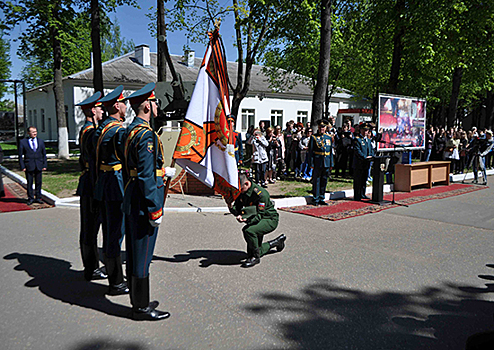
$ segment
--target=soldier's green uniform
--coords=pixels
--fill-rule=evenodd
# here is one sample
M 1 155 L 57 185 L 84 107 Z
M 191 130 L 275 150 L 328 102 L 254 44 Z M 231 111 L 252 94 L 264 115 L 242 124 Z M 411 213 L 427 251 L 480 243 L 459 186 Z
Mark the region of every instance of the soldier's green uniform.
M 272 202 L 269 194 L 265 189 L 251 181 L 251 187 L 245 193 L 241 193 L 230 210 L 235 216 L 242 215 L 242 210 L 247 207 L 256 207 L 255 211 L 247 220 L 246 224 L 242 229 L 245 240 L 247 244 L 247 253 L 249 257 L 253 256 L 256 249 L 259 249 L 259 255 L 261 256 L 267 253 L 272 247 L 269 242 L 263 243 L 263 236 L 273 231 L 277 228 L 279 220 L 279 215 Z

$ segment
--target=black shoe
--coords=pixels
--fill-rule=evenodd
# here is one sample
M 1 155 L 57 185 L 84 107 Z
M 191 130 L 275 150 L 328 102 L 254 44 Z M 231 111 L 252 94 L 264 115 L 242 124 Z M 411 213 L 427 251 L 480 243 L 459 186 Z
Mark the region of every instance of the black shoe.
M 108 278 L 108 276 L 104 270 L 104 268 L 98 268 L 94 270 L 91 277 L 91 280 L 100 280 Z
M 260 263 L 260 258 L 252 257 L 250 257 L 241 265 L 242 267 L 247 268 L 254 266 Z
M 40 199 L 36 199 L 35 198 L 34 203 L 43 204 L 43 201 Z
M 282 234 L 273 240 L 268 242 L 270 246 L 270 248 L 272 248 L 276 247 L 278 252 L 280 252 L 285 248 L 285 244 L 286 236 L 283 234 Z
M 328 206 L 328 202 L 327 204 L 325 201 L 322 201 L 318 202 L 318 205 L 323 206 Z
M 242 267 L 247 268 L 254 266 L 260 263 L 260 249 L 258 248 L 256 248 L 252 250 L 252 256 L 247 259 L 242 265 Z
M 165 319 L 169 317 L 171 313 L 155 310 L 159 303 L 160 302 L 154 301 L 149 302 L 149 276 L 142 278 L 138 278 L 134 276 L 130 276 L 131 284 L 131 301 L 133 306 L 132 311 L 132 318 L 135 320 L 147 320 L 152 321 Z
M 365 195 L 362 195 L 362 199 L 369 199 L 369 197 Z
M 144 320 L 151 321 L 162 320 L 168 318 L 170 315 L 170 313 L 165 311 L 160 311 L 155 309 L 152 304 L 156 303 L 158 302 L 151 302 L 148 307 L 144 308 L 133 308 L 132 311 L 132 318 L 135 320 Z
M 26 204 L 28 205 L 32 205 L 34 201 L 32 200 L 28 200 Z
M 115 285 L 110 285 L 109 288 L 108 294 L 113 296 L 120 295 L 129 294 L 129 289 L 126 282 L 122 282 L 122 283 Z

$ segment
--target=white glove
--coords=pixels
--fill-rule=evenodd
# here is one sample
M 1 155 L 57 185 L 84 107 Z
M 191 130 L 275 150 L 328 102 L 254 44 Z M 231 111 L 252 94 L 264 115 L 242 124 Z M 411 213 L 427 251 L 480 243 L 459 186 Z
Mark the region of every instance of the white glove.
M 161 224 L 162 220 L 162 216 L 155 220 L 151 220 L 150 218 L 149 222 L 152 227 L 157 227 Z
M 171 178 L 175 176 L 176 172 L 176 168 L 169 167 L 165 167 L 165 176 L 169 178 Z

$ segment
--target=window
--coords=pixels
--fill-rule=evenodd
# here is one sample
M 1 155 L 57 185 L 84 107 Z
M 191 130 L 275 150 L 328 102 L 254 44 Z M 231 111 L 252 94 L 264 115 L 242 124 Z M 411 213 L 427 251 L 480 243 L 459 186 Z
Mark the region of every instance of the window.
M 33 126 L 37 128 L 37 110 L 33 110 Z
M 44 132 L 45 132 L 45 113 L 44 109 L 41 109 L 41 131 Z
M 242 123 L 242 130 L 243 132 L 247 131 L 248 127 L 251 125 L 257 126 L 255 124 L 255 110 L 253 109 L 242 109 L 241 113 Z
M 300 122 L 304 124 L 304 126 L 305 126 L 308 120 L 308 111 L 297 111 L 297 123 Z
M 271 110 L 271 126 L 274 127 L 278 125 L 282 126 L 283 128 L 283 111 L 281 110 Z

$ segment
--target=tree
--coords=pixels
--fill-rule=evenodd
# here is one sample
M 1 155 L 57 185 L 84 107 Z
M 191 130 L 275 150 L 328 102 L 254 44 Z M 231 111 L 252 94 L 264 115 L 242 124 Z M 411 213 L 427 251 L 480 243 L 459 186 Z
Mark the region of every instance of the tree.
M 171 30 L 184 30 L 188 32 L 192 41 L 205 42 L 207 31 L 212 29 L 215 22 L 228 15 L 233 15 L 234 21 L 234 30 L 238 55 L 237 62 L 237 79 L 235 83 L 230 82 L 230 87 L 233 92 L 231 114 L 238 116 L 240 104 L 249 91 L 252 67 L 260 57 L 266 44 L 266 37 L 268 32 L 273 29 L 272 25 L 281 14 L 279 2 L 275 0 L 250 0 L 241 2 L 233 0 L 229 6 L 220 6 L 217 0 L 177 0 L 171 9 L 166 10 Z
M 311 125 L 316 125 L 316 121 L 323 117 L 324 105 L 326 98 L 328 88 L 328 84 L 330 63 L 331 35 L 331 26 L 332 4 L 332 0 L 323 0 L 321 3 L 320 13 L 321 23 L 321 33 L 319 55 L 319 61 L 316 86 L 315 86 L 312 104 Z
M 3 38 L 3 31 L 0 30 L 0 79 L 9 79 L 11 73 L 10 68 L 11 64 L 10 57 L 9 53 L 10 47 L 9 43 Z M 13 110 L 13 107 L 11 101 L 3 100 L 4 95 L 7 91 L 7 87 L 4 83 L 0 83 L 0 111 L 9 111 Z
M 64 96 L 62 84 L 62 51 L 61 44 L 63 37 L 73 31 L 71 25 L 75 17 L 75 13 L 72 7 L 73 3 L 69 0 L 58 0 L 54 1 L 42 0 L 20 0 L 15 5 L 10 2 L 2 2 L 1 6 L 5 13 L 6 23 L 10 29 L 22 22 L 26 23 L 27 27 L 21 35 L 19 39 L 21 42 L 20 51 L 31 53 L 30 57 L 36 57 L 36 51 L 41 49 L 42 52 L 47 46 L 52 48 L 51 60 L 53 69 L 53 78 L 54 84 L 53 89 L 55 97 L 57 122 L 58 128 L 58 153 L 59 158 L 69 158 L 68 135 L 64 104 Z

